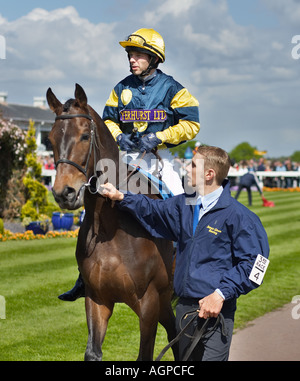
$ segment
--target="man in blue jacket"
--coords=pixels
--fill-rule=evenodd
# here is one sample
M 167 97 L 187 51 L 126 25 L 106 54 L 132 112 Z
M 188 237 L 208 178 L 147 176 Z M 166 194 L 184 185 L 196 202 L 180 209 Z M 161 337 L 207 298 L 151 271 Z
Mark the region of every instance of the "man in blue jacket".
M 252 207 L 252 196 L 251 189 L 252 185 L 255 185 L 257 189 L 261 196 L 262 196 L 262 192 L 260 188 L 258 180 L 256 175 L 255 172 L 249 171 L 240 178 L 237 192 L 235 196 L 235 199 L 239 199 L 238 198 L 243 188 L 246 188 L 248 196 L 248 205 Z
M 197 191 L 192 195 L 184 194 L 165 200 L 152 200 L 143 195 L 125 194 L 117 190 L 110 184 L 103 185 L 103 194 L 113 200 L 117 200 L 118 207 L 131 212 L 153 236 L 168 239 L 177 242 L 176 267 L 174 277 L 174 289 L 179 299 L 176 309 L 177 327 L 182 317 L 190 310 L 200 308 L 199 319 L 195 324 L 203 324 L 207 318 L 216 318 L 221 312 L 224 317 L 227 334 L 225 337 L 220 325 L 207 337 L 200 342 L 190 356 L 189 360 L 227 360 L 232 336 L 237 297 L 242 294 L 246 294 L 259 285 L 248 279 L 257 257 L 262 256 L 263 260 L 269 256 L 269 247 L 266 233 L 258 217 L 231 196 L 229 183 L 226 179 L 230 166 L 230 160 L 228 154 L 220 148 L 200 146 L 188 169 L 188 185 Z M 190 346 L 190 339 L 184 337 L 179 343 L 181 359 Z M 210 319 L 209 324 L 214 325 L 215 319 Z

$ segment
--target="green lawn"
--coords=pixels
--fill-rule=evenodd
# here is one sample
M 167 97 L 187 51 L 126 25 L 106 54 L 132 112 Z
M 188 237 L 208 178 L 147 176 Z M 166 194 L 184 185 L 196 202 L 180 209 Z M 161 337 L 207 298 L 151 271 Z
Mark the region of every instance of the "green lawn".
M 71 304 L 60 301 L 56 296 L 72 287 L 78 275 L 76 261 L 74 257 L 76 238 L 60 239 L 0 242 L 0 295 L 4 295 L 6 302 L 6 319 L 0 320 L 0 360 L 32 360 L 59 360 L 83 360 L 87 338 L 87 331 L 83 298 Z M 258 195 L 254 194 L 254 206 L 250 208 L 260 216 L 267 231 L 271 247 L 270 264 L 262 286 L 249 294 L 239 298 L 236 316 L 236 328 L 244 325 L 248 321 L 290 302 L 293 296 L 300 294 L 299 280 L 300 276 L 300 250 L 299 246 L 300 226 L 300 193 L 275 192 L 265 194 L 266 198 L 275 202 L 275 208 L 263 208 Z M 118 304 L 111 319 L 103 347 L 104 360 L 135 360 L 138 354 L 139 340 L 138 320 L 127 306 Z M 155 356 L 167 343 L 165 331 L 159 326 L 156 343 Z M 246 194 L 243 192 L 238 200 L 246 204 Z M 164 360 L 172 360 L 171 351 L 167 351 Z

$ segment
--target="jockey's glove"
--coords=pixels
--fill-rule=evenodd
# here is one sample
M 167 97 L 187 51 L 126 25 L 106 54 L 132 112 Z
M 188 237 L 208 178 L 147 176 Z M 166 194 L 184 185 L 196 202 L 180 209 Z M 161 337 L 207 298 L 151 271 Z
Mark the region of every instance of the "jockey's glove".
M 144 152 L 148 153 L 152 151 L 156 146 L 162 143 L 162 142 L 163 141 L 158 138 L 157 138 L 156 134 L 152 133 L 145 135 L 139 140 L 139 144 L 138 147 L 140 152 Z
M 127 135 L 123 133 L 122 133 L 118 135 L 116 139 L 119 146 L 122 152 L 123 151 L 132 151 L 135 147 L 135 146 L 134 142 L 130 140 L 130 136 Z

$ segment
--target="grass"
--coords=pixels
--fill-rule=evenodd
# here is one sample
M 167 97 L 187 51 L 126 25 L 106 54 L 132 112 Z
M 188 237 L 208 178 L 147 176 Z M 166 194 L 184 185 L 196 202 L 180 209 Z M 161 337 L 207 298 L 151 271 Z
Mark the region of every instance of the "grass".
M 275 202 L 275 208 L 267 208 L 261 207 L 261 203 L 258 193 L 254 198 L 254 205 L 249 209 L 258 214 L 267 232 L 270 246 L 270 263 L 262 286 L 248 294 L 239 298 L 235 322 L 235 328 L 243 327 L 247 322 L 252 320 L 291 301 L 293 296 L 300 294 L 299 280 L 300 276 L 300 249 L 299 245 L 300 231 L 300 193 L 289 193 L 280 191 L 265 193 L 266 198 Z M 246 196 L 244 193 L 239 200 L 247 205 L 246 200 Z
M 84 300 L 80 299 L 73 303 L 62 302 L 56 296 L 71 288 L 78 275 L 75 253 L 76 238 L 55 239 L 24 241 L 9 241 L 0 243 L 0 295 L 4 295 L 6 302 L 6 319 L 0 321 L 0 361 L 41 361 L 79 361 L 83 360 L 87 339 L 87 330 L 84 305 Z M 254 193 L 253 211 L 259 215 L 267 231 L 271 248 L 270 263 L 263 285 L 245 296 L 239 297 L 235 328 L 242 327 L 249 321 L 291 301 L 293 296 L 300 294 L 299 282 L 300 272 L 299 238 L 300 226 L 300 193 L 275 192 L 265 194 L 266 198 L 275 202 L 275 208 L 263 208 L 258 195 Z M 139 329 L 138 320 L 135 315 L 126 305 L 118 304 L 110 321 L 103 349 L 103 360 L 135 360 L 138 354 L 139 340 Z M 159 326 L 156 342 L 155 355 L 167 344 L 165 330 Z M 239 201 L 246 204 L 246 194 L 242 192 Z M 171 350 L 164 356 L 164 360 L 172 360 Z

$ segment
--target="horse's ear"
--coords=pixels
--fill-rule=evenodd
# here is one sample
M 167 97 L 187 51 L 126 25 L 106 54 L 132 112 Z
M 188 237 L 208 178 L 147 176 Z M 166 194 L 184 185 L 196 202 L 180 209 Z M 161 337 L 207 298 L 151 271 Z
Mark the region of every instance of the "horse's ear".
M 87 97 L 83 88 L 78 84 L 76 84 L 75 89 L 75 97 L 78 101 L 81 107 L 86 107 L 87 105 Z
M 62 110 L 62 104 L 56 97 L 52 91 L 50 87 L 47 91 L 46 95 L 48 104 L 51 110 L 57 115 L 61 114 Z

